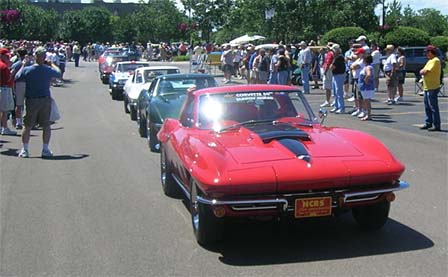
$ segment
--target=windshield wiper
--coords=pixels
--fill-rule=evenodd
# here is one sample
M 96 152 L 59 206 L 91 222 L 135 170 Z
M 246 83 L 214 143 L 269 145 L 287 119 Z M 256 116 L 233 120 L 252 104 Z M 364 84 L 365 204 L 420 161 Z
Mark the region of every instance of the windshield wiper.
M 239 128 L 239 127 L 251 125 L 262 123 L 268 123 L 275 124 L 279 122 L 275 120 L 249 120 L 247 121 L 246 121 L 234 124 L 223 128 L 218 131 L 218 133 L 221 133 L 231 129 Z

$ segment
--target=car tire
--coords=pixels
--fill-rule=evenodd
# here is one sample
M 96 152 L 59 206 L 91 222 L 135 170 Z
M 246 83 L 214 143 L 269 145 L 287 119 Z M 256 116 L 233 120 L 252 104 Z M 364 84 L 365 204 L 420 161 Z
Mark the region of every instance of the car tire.
M 147 131 L 146 122 L 146 118 L 144 121 L 141 115 L 138 120 L 139 126 L 139 132 L 140 136 L 146 138 L 147 136 Z
M 180 196 L 181 195 L 179 186 L 178 185 L 172 175 L 171 166 L 166 160 L 166 153 L 164 149 L 161 150 L 160 159 L 160 168 L 161 176 L 160 174 L 161 180 L 162 188 L 165 195 L 176 198 Z
M 380 202 L 366 206 L 352 208 L 352 214 L 354 218 L 357 223 L 362 229 L 369 230 L 377 230 L 383 227 L 387 221 L 389 213 L 390 207 L 390 202 L 386 201 L 382 201 Z
M 132 121 L 136 121 L 137 119 L 137 112 L 134 106 L 130 106 L 129 113 L 130 113 L 130 117 Z
M 198 243 L 202 245 L 207 245 L 218 241 L 222 239 L 223 233 L 223 223 L 221 219 L 216 218 L 210 206 L 199 202 L 197 199 L 198 193 L 199 193 L 197 185 L 192 177 L 190 184 L 191 191 L 190 196 L 190 208 L 191 218 L 193 229 L 194 234 Z
M 111 91 L 111 95 L 113 100 L 121 100 L 123 99 L 123 95 L 120 95 L 120 91 L 116 90 L 117 89 L 112 89 Z
M 124 109 L 125 113 L 129 114 L 130 112 L 128 108 L 128 101 L 126 96 L 124 96 L 124 102 L 123 100 L 124 104 Z
M 151 122 L 148 115 L 146 119 L 147 135 L 147 142 L 151 152 L 159 152 L 160 150 L 160 143 L 157 138 L 157 135 L 155 131 L 155 126 Z

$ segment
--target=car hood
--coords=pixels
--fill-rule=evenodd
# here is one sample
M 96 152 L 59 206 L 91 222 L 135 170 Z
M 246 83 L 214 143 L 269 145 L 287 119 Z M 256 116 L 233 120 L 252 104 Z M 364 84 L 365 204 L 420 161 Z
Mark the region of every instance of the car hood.
M 151 121 L 154 123 L 162 123 L 165 118 L 178 118 L 180 110 L 185 99 L 185 95 L 180 95 L 173 97 L 167 98 L 159 95 L 152 98 L 150 103 Z
M 143 84 L 133 84 L 129 90 L 128 95 L 129 98 L 134 99 L 138 99 L 141 91 L 144 90 L 148 90 L 151 83 L 145 83 Z
M 246 164 L 282 160 L 295 159 L 299 156 L 309 156 L 309 158 L 336 157 L 357 157 L 362 156 L 361 152 L 351 144 L 343 139 L 328 131 L 306 127 L 302 129 L 286 124 L 270 125 L 258 125 L 241 128 L 236 131 L 230 131 L 219 134 L 216 138 L 219 143 L 226 148 L 236 162 L 240 164 Z M 252 153 L 260 153 L 260 155 L 255 155 Z
M 114 79 L 118 81 L 119 80 L 128 79 L 130 75 L 128 72 L 121 72 L 117 73 L 112 74 L 114 75 Z
M 306 127 L 302 129 L 286 124 L 278 125 L 258 125 L 251 127 L 246 127 L 215 134 L 215 143 L 229 155 L 233 161 L 227 163 L 225 170 L 228 174 L 230 182 L 236 185 L 237 180 L 246 180 L 260 176 L 256 172 L 263 172 L 263 178 L 271 180 L 269 192 L 288 192 L 300 190 L 335 188 L 345 187 L 349 185 L 359 185 L 389 182 L 398 179 L 404 170 L 403 165 L 386 155 L 384 159 L 380 156 L 376 156 L 358 149 L 359 147 L 330 129 L 318 127 Z M 275 186 L 271 179 L 276 179 Z

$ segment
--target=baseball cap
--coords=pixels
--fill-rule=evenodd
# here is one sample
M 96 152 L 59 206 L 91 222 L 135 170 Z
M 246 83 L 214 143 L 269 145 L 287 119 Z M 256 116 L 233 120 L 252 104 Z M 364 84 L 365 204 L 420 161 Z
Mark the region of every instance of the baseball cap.
M 365 53 L 365 49 L 363 48 L 358 48 L 355 53 L 355 55 L 360 55 Z
M 340 50 L 340 45 L 338 44 L 334 44 L 331 46 L 331 50 L 335 51 L 336 50 Z
M 385 50 L 392 50 L 393 51 L 394 50 L 394 46 L 391 44 L 390 44 L 386 46 Z
M 436 47 L 432 45 L 428 45 L 425 49 L 425 51 L 435 51 L 436 49 Z
M 5 55 L 10 56 L 11 53 L 10 53 L 9 49 L 5 48 L 0 48 L 0 55 Z
M 360 36 L 354 41 L 358 42 L 362 40 L 367 40 L 366 36 L 362 35 Z

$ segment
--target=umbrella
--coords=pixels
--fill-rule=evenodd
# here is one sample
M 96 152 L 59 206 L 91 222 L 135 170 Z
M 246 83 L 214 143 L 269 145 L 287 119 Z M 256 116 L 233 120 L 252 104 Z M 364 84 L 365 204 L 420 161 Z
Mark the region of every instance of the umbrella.
M 260 44 L 262 45 L 257 45 L 255 48 L 255 50 L 261 49 L 262 48 L 267 50 L 268 49 L 274 48 L 278 48 L 279 45 L 277 44 Z
M 238 44 L 244 44 L 253 41 L 257 40 L 261 40 L 265 39 L 265 37 L 258 35 L 250 36 L 246 34 L 246 35 L 239 37 L 229 42 L 231 44 L 237 45 Z

